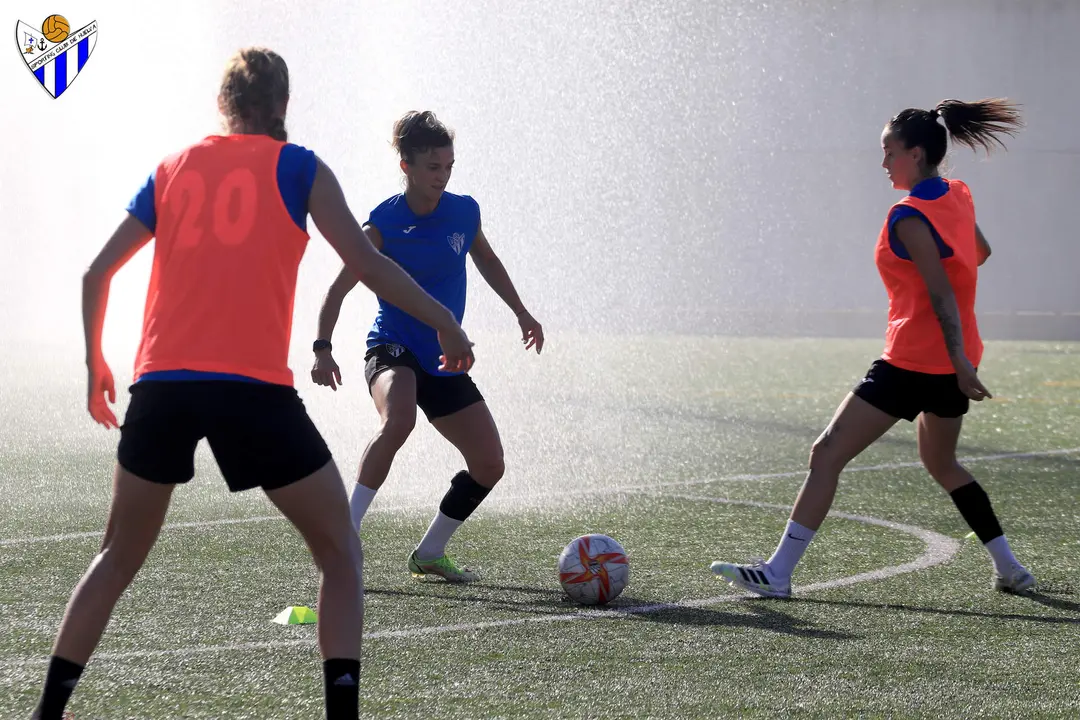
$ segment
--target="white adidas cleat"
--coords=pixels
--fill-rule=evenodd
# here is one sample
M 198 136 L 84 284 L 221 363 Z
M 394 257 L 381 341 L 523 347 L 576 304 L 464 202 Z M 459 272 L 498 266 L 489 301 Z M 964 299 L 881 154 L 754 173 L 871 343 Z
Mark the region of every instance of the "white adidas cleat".
M 718 562 L 713 562 L 709 568 L 712 572 L 731 585 L 766 597 L 787 598 L 791 596 L 790 577 L 781 577 L 775 574 L 767 563 L 761 560 L 755 560 L 752 564 L 746 565 Z
M 999 591 L 1015 593 L 1023 593 L 1035 585 L 1036 580 L 1032 574 L 1022 565 L 1014 564 L 1010 567 L 1010 573 L 1006 576 L 999 575 L 995 573 L 993 584 L 994 589 Z

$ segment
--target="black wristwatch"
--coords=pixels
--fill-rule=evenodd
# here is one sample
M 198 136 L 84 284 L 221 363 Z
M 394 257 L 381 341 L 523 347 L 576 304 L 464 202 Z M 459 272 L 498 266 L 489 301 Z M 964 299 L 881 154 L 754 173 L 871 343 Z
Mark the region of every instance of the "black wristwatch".
M 313 352 L 318 352 L 322 350 L 332 350 L 332 344 L 330 340 L 324 339 L 318 339 L 313 342 Z

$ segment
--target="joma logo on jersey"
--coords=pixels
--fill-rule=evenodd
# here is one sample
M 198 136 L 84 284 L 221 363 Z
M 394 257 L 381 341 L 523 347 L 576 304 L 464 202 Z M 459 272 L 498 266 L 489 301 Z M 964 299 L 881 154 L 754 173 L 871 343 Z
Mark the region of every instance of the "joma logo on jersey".
M 447 237 L 448 242 L 457 254 L 460 254 L 465 243 L 465 235 L 462 233 L 455 233 Z
M 67 18 L 56 14 L 48 16 L 38 28 L 21 21 L 16 22 L 16 39 L 23 61 L 39 83 L 53 98 L 57 98 L 67 90 L 86 64 L 96 44 L 97 31 L 96 20 L 76 30 L 71 30 Z

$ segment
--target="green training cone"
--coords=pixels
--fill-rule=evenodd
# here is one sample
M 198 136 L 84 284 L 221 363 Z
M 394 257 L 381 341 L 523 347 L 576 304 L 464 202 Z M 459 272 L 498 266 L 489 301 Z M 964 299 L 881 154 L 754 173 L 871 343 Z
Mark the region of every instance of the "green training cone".
M 315 624 L 317 620 L 316 612 L 305 606 L 289 606 L 273 618 L 272 622 L 284 625 Z

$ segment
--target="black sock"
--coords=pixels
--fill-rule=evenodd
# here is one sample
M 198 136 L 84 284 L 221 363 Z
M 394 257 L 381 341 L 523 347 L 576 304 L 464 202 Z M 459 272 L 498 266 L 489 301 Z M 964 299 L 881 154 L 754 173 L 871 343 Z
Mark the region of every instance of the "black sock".
M 32 720 L 62 720 L 63 714 L 67 704 L 83 671 L 84 667 L 57 656 L 51 656 L 44 687 L 42 694 L 32 716 Z
M 490 490 L 478 484 L 467 471 L 459 471 L 451 481 L 451 487 L 445 495 L 440 505 L 440 512 L 453 520 L 464 521 L 470 516 L 489 494 Z
M 328 659 L 323 662 L 326 709 L 326 720 L 358 720 L 359 711 L 358 706 L 360 661 L 352 659 Z
M 977 482 L 972 482 L 953 491 L 950 496 L 959 511 L 969 526 L 983 544 L 1003 535 L 1003 531 L 993 510 L 988 495 Z

